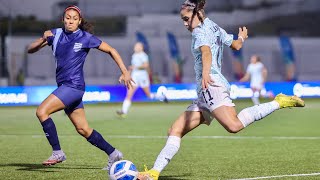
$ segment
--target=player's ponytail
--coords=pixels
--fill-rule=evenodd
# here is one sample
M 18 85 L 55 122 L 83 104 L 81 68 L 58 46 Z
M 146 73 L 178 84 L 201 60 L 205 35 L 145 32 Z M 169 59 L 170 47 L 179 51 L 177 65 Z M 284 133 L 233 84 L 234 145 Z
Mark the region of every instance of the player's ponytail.
M 81 24 L 79 26 L 80 29 L 84 31 L 86 31 L 92 34 L 93 34 L 93 30 L 94 26 L 83 18 L 82 19 Z
M 204 15 L 204 7 L 206 3 L 206 0 L 187 0 L 182 4 L 181 9 L 186 9 L 193 10 L 193 16 L 197 15 L 198 18 L 202 23 L 204 19 L 203 18 L 200 14 L 201 11 L 202 15 Z

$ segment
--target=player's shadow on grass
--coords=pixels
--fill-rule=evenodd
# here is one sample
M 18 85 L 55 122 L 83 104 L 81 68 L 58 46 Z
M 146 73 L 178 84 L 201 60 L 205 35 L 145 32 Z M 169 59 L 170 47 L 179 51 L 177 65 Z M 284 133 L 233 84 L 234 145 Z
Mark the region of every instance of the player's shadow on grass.
M 190 177 L 190 174 L 182 174 L 184 175 L 174 176 L 161 176 L 160 175 L 159 180 L 185 180 L 187 179 L 183 177 Z
M 60 170 L 67 169 L 87 169 L 102 169 L 100 168 L 94 167 L 80 166 L 74 167 L 76 166 L 67 166 L 69 167 L 61 166 L 44 166 L 41 164 L 36 164 L 18 163 L 12 163 L 8 164 L 0 164 L 0 167 L 9 167 L 7 166 L 13 167 L 17 167 L 17 169 L 15 170 L 22 171 L 34 171 L 51 172 L 57 172 L 54 170 L 57 170 L 62 169 Z

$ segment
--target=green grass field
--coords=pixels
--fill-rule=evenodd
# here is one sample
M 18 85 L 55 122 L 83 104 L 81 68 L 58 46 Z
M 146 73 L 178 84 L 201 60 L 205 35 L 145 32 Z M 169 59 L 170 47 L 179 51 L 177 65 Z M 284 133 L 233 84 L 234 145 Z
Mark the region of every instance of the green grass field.
M 268 177 L 272 179 L 320 179 L 320 175 L 314 173 L 320 173 L 320 120 L 319 116 L 320 108 L 320 100 L 306 99 L 306 108 L 283 109 L 276 112 L 262 120 L 253 124 L 238 134 L 230 134 L 215 121 L 211 126 L 202 125 L 184 138 L 179 152 L 161 175 L 160 180 L 195 180 L 234 179 Z M 50 167 L 43 167 L 40 163 L 51 155 L 51 149 L 45 137 L 41 126 L 35 116 L 36 107 L 0 107 L 0 179 L 57 179 L 61 180 L 80 179 L 108 179 L 107 172 L 100 170 L 107 162 L 107 158 L 104 153 L 90 144 L 75 131 L 73 125 L 63 113 L 57 113 L 52 116 L 57 127 L 61 145 L 67 156 L 67 162 Z M 134 103 L 127 119 L 118 119 L 114 112 L 119 108 L 121 104 L 86 105 L 87 118 L 91 127 L 98 131 L 111 143 L 125 154 L 125 158 L 134 162 L 139 170 L 143 170 L 143 165 L 152 166 L 155 159 L 165 143 L 167 130 L 171 124 L 187 106 L 190 102 L 162 104 L 158 103 L 142 104 Z M 238 110 L 251 105 L 251 101 L 235 101 Z M 278 178 L 273 178 L 269 176 L 281 176 Z

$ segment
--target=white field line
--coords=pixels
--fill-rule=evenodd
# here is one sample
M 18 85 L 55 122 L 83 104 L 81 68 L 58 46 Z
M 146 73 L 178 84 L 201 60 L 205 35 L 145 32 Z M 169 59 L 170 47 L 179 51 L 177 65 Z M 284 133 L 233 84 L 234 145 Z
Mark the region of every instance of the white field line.
M 320 140 L 320 136 L 318 137 L 302 137 L 276 136 L 265 137 L 263 136 L 187 136 L 183 138 L 186 139 L 262 139 L 269 140 L 267 139 L 286 140 Z M 104 136 L 107 138 L 126 139 L 165 139 L 168 137 L 166 136 L 144 136 L 126 135 L 109 135 Z M 11 137 L 20 137 L 24 136 L 27 137 L 29 136 L 33 138 L 39 138 L 46 137 L 43 135 L 36 135 L 16 134 L 11 134 L 6 135 L 4 134 L 0 134 L 0 138 Z M 65 137 L 78 137 L 79 135 L 74 134 L 76 135 L 60 135 L 58 136 L 62 138 Z
M 252 180 L 267 179 L 277 178 L 290 177 L 295 177 L 310 176 L 319 176 L 320 174 L 320 173 L 312 173 L 308 174 L 300 174 L 284 175 L 272 176 L 258 177 L 250 178 L 234 179 L 229 179 L 232 180 Z

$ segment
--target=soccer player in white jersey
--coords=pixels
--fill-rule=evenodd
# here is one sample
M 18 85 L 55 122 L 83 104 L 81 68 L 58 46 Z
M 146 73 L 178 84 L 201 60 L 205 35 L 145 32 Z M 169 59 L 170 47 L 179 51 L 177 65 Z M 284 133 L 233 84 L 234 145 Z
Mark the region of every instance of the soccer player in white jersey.
M 230 90 L 230 86 L 227 80 L 221 73 L 221 63 L 223 51 L 223 44 L 233 49 L 239 50 L 243 45 L 248 36 L 246 27 L 239 28 L 238 40 L 233 40 L 233 36 L 229 34 L 211 20 L 205 16 L 204 8 L 205 0 L 187 0 L 182 4 L 180 12 L 185 27 L 192 33 L 192 41 L 191 48 L 195 61 L 195 71 L 196 75 L 198 99 L 194 100 L 193 102 L 176 120 L 169 129 L 167 142 L 157 158 L 152 169 L 144 172 L 140 172 L 139 179 L 158 180 L 160 173 L 167 165 L 178 151 L 180 147 L 182 137 L 200 125 L 205 124 L 209 125 L 214 117 L 229 133 L 236 133 L 248 126 L 252 123 L 265 117 L 276 110 L 287 107 L 304 107 L 304 101 L 295 96 L 287 96 L 283 94 L 278 95 L 274 101 L 250 107 L 243 109 L 238 115 L 236 111 L 235 105 L 232 101 L 229 94 Z
M 151 98 L 150 87 L 150 83 L 148 71 L 149 65 L 149 59 L 148 55 L 144 52 L 144 48 L 142 43 L 141 42 L 137 42 L 134 46 L 134 53 L 132 56 L 131 62 L 131 66 L 129 66 L 129 70 L 131 71 L 131 76 L 133 80 L 135 83 L 133 84 L 133 88 L 128 89 L 127 92 L 125 99 L 123 103 L 122 108 L 120 111 L 116 111 L 119 116 L 124 118 L 128 112 L 132 102 L 132 98 L 137 89 L 140 87 L 142 88 L 147 97 Z
M 264 89 L 264 85 L 266 81 L 267 77 L 267 70 L 263 63 L 261 61 L 259 56 L 255 55 L 252 55 L 250 59 L 250 64 L 248 65 L 246 73 L 243 78 L 240 79 L 240 82 L 244 82 L 249 80 L 250 78 L 250 88 L 252 89 L 252 93 L 253 93 L 251 98 L 254 104 L 256 105 L 260 104 L 259 98 L 261 95 L 261 90 Z

